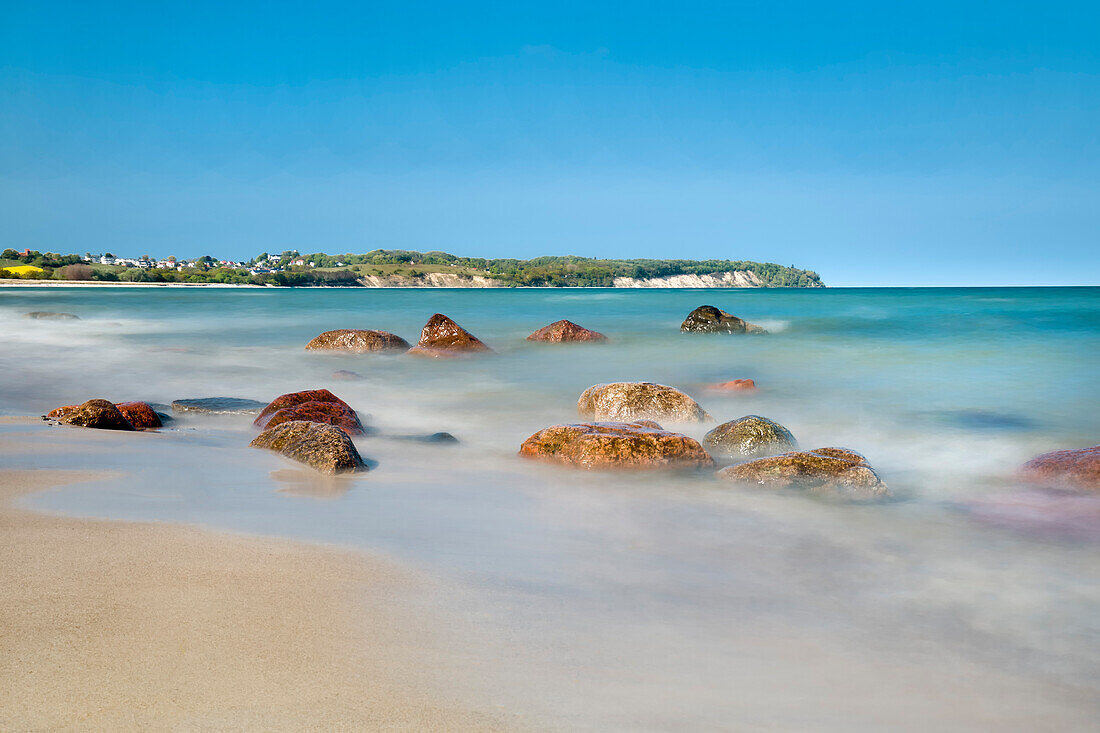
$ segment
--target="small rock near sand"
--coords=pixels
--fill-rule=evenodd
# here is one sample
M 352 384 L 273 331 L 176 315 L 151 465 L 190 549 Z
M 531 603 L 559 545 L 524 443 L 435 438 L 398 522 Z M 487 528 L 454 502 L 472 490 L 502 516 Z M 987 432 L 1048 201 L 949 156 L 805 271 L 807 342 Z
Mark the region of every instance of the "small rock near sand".
M 330 475 L 369 470 L 348 434 L 338 427 L 305 421 L 284 422 L 276 427 L 265 430 L 251 442 L 251 446 L 276 451 L 287 457 L 310 466 L 322 473 Z
M 130 431 L 136 430 L 134 425 L 130 423 L 119 409 L 110 401 L 102 399 L 92 399 L 73 409 L 64 413 L 59 419 L 62 424 L 98 429 Z

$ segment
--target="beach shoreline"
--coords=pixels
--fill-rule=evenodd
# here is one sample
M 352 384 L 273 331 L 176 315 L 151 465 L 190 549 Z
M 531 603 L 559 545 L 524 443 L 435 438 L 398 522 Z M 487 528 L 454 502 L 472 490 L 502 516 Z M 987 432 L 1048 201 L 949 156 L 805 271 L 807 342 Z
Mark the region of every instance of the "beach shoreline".
M 4 730 L 53 729 L 347 729 L 502 730 L 507 727 L 434 689 L 425 672 L 427 659 L 437 663 L 440 650 L 430 646 L 430 622 L 391 602 L 412 577 L 391 563 L 347 550 L 276 539 L 248 537 L 177 524 L 72 518 L 44 514 L 19 507 L 19 497 L 105 476 L 80 470 L 11 469 L 0 472 L 0 540 L 5 561 L 0 568 L 0 723 Z

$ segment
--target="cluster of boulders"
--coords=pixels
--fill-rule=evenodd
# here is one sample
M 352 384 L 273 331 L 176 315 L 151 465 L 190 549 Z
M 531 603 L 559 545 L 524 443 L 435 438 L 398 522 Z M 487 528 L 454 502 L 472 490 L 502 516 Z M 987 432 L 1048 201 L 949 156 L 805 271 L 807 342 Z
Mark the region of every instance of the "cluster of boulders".
M 419 341 L 413 347 L 402 337 L 386 331 L 362 329 L 339 329 L 320 333 L 305 346 L 306 350 L 322 350 L 358 353 L 385 352 L 406 352 L 412 355 L 434 358 L 446 358 L 482 352 L 492 352 L 491 348 L 448 316 L 438 313 L 430 318 L 422 330 Z M 708 304 L 692 310 L 681 326 L 681 331 L 699 333 L 767 333 L 764 329 Z M 579 325 L 569 320 L 560 320 L 535 331 L 527 337 L 527 341 L 557 343 L 606 343 L 608 339 L 606 335 Z
M 351 435 L 362 435 L 365 431 L 358 414 L 349 405 L 327 389 L 317 389 L 290 393 L 279 396 L 260 411 L 253 423 L 263 431 L 249 445 L 275 451 L 324 473 L 331 475 L 369 470 L 352 441 Z
M 114 403 L 104 399 L 91 399 L 79 405 L 69 405 L 56 408 L 48 413 L 45 417 L 67 425 L 100 429 L 129 431 L 162 428 L 162 415 L 146 402 L 137 401 Z
M 578 399 L 578 414 L 594 421 L 551 426 L 533 434 L 520 446 L 520 456 L 587 469 L 705 469 L 720 465 L 727 466 L 717 473 L 720 478 L 745 484 L 756 484 L 776 489 L 795 489 L 815 494 L 853 500 L 877 499 L 889 494 L 888 489 L 861 454 L 844 448 L 824 448 L 806 452 L 799 451 L 795 438 L 787 428 L 762 416 L 750 415 L 721 424 L 708 432 L 701 442 L 685 435 L 664 429 L 658 421 L 678 423 L 700 423 L 714 420 L 692 397 L 673 387 L 647 382 L 623 382 L 591 386 Z

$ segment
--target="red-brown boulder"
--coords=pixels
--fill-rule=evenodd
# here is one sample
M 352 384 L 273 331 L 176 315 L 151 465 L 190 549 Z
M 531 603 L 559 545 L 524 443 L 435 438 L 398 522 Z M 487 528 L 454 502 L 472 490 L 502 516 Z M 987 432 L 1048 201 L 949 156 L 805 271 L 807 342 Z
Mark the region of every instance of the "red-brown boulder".
M 607 337 L 603 334 L 586 328 L 567 320 L 561 320 L 539 329 L 526 338 L 530 341 L 557 342 L 607 342 Z
M 162 427 L 162 422 L 158 414 L 148 403 L 140 401 L 130 401 L 132 402 L 115 403 L 115 405 L 123 415 L 135 428 L 140 429 L 158 428 Z
M 306 402 L 281 409 L 270 415 L 264 425 L 265 429 L 270 429 L 287 422 L 296 421 L 304 421 L 322 424 L 329 424 L 341 428 L 350 435 L 360 435 L 364 433 L 363 425 L 354 410 L 342 403 L 328 402 Z
M 610 468 L 651 470 L 660 469 L 687 469 L 713 466 L 713 460 L 696 440 L 684 435 L 663 430 L 660 425 L 651 421 L 642 420 L 629 423 L 617 422 L 600 422 L 560 425 L 545 428 L 529 437 L 521 446 L 519 456 L 560 463 L 589 470 Z
M 1026 480 L 1033 483 L 1055 486 L 1059 485 L 1093 491 L 1100 491 L 1100 445 L 1089 448 L 1074 450 L 1060 450 L 1039 455 L 1023 465 L 1020 470 L 1021 476 Z
M 282 409 L 309 402 L 327 402 L 342 405 L 352 412 L 350 406 L 327 389 L 317 389 L 284 394 L 278 397 L 261 410 L 254 423 L 261 428 L 265 426 L 270 416 Z
M 418 356 L 426 357 L 443 358 L 462 353 L 492 352 L 490 348 L 447 316 L 437 313 L 432 316 L 423 328 L 420 340 L 408 353 Z

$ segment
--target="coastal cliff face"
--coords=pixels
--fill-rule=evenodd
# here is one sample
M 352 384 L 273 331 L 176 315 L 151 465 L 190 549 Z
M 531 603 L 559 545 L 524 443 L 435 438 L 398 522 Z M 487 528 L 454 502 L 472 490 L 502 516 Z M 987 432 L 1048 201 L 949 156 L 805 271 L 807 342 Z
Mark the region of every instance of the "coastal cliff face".
M 630 277 L 620 277 L 614 279 L 614 287 L 621 288 L 729 288 L 733 287 L 742 288 L 763 287 L 764 283 L 756 274 L 750 271 L 731 271 L 719 273 L 701 275 L 685 274 L 663 277 L 638 279 Z
M 428 273 L 416 278 L 406 276 L 394 275 L 378 276 L 374 275 L 364 276 L 359 279 L 360 284 L 366 287 L 417 288 L 489 288 L 506 287 L 504 283 L 499 280 L 480 276 L 462 277 L 452 273 Z
M 738 270 L 704 275 L 684 274 L 664 277 L 646 278 L 619 277 L 614 279 L 612 287 L 621 288 L 745 288 L 766 287 L 766 283 L 751 271 Z M 452 273 L 426 273 L 418 277 L 399 275 L 370 275 L 361 277 L 358 282 L 365 287 L 408 288 L 490 288 L 509 287 L 510 285 L 498 279 L 476 275 L 465 277 Z

